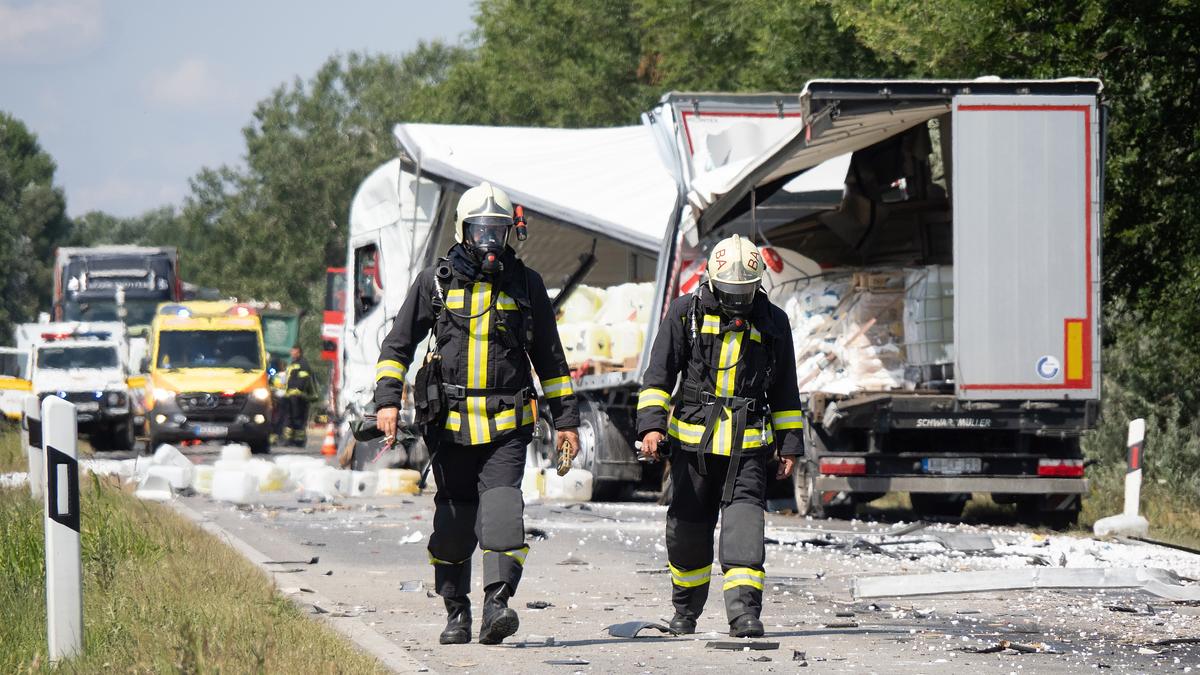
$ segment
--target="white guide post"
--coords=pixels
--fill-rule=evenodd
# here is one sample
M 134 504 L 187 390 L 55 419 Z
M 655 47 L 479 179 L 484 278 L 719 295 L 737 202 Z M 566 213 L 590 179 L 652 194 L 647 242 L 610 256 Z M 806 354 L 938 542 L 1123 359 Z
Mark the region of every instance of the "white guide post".
M 1142 480 L 1142 464 L 1145 434 L 1145 420 L 1140 418 L 1131 421 L 1128 428 L 1127 445 L 1127 472 L 1125 478 L 1124 501 L 1124 515 L 1128 517 L 1135 517 L 1139 515 L 1140 491 Z
M 79 481 L 77 453 L 77 426 L 75 406 L 57 397 L 51 396 L 42 401 L 41 412 L 45 453 L 45 546 L 48 654 L 51 661 L 55 662 L 81 654 L 83 636 Z
M 44 465 L 41 416 L 39 400 L 36 394 L 29 394 L 23 401 L 23 413 L 21 422 L 22 440 L 27 455 L 28 465 L 28 478 L 31 495 L 34 499 L 40 498 L 43 492 L 44 482 L 43 469 Z

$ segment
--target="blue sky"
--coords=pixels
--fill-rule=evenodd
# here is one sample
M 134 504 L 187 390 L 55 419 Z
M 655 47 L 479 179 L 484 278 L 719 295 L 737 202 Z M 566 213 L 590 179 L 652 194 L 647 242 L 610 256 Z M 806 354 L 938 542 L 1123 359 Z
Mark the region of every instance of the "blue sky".
M 298 77 L 307 80 L 328 57 L 337 52 L 357 51 L 402 53 L 423 40 L 442 39 L 456 43 L 472 29 L 473 1 L 350 0 L 343 2 L 264 0 L 206 0 L 193 2 L 137 0 L 0 0 L 0 108 L 26 122 L 58 164 L 57 182 L 64 187 L 71 216 L 98 209 L 127 217 L 164 204 L 178 204 L 188 191 L 187 180 L 202 167 L 239 162 L 244 148 L 241 133 L 256 103 L 278 85 Z

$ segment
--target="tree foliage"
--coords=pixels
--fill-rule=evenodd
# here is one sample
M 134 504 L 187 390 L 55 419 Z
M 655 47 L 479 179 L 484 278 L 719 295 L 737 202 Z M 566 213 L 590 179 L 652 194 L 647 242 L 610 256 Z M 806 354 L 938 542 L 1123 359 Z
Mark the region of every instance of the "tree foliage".
M 53 160 L 40 146 L 35 135 L 20 121 L 0 111 L 0 269 L 4 270 L 0 283 L 0 337 L 8 337 L 14 324 L 30 320 L 41 309 L 49 307 L 54 250 L 71 235 L 71 223 L 65 214 L 65 199 L 61 190 L 53 185 L 56 166 Z

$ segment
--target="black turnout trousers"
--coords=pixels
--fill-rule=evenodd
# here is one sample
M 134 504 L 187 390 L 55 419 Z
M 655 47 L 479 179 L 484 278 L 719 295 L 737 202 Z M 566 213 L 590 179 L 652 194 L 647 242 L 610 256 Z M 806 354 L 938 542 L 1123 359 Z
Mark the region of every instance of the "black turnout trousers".
M 667 513 L 666 538 L 673 589 L 672 598 L 677 614 L 695 619 L 701 614 L 709 592 L 714 549 L 714 533 L 719 517 L 722 525 L 719 557 L 723 572 L 723 593 L 728 619 L 731 623 L 743 615 L 760 616 L 765 575 L 764 560 L 765 497 L 768 477 L 768 450 L 745 451 L 735 467 L 733 494 L 730 502 L 722 505 L 722 497 L 731 463 L 730 457 L 706 453 L 702 475 L 696 452 L 676 449 L 671 455 L 672 501 Z
M 497 583 L 506 582 L 515 593 L 529 548 L 524 542 L 523 503 L 520 486 L 525 466 L 526 448 L 532 437 L 527 426 L 523 431 L 510 433 L 490 443 L 475 445 L 461 445 L 446 441 L 432 458 L 432 472 L 437 486 L 433 529 L 428 546 L 430 560 L 434 567 L 436 592 L 443 597 L 463 597 L 470 593 L 471 558 L 477 546 L 483 549 L 483 576 L 485 589 Z

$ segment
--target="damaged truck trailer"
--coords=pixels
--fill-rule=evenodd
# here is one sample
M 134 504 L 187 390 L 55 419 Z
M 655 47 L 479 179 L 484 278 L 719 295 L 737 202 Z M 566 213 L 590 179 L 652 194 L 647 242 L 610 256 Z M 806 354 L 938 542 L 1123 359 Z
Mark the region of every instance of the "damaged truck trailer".
M 917 512 L 956 516 L 971 493 L 989 493 L 997 503 L 1015 503 L 1029 518 L 1060 526 L 1074 521 L 1087 488 L 1079 437 L 1097 423 L 1100 393 L 1100 230 L 1104 158 L 1104 112 L 1097 80 L 1007 81 L 986 78 L 972 81 L 816 81 L 808 83 L 799 99 L 804 126 L 735 173 L 689 193 L 692 223 L 681 230 L 698 250 L 735 231 L 751 236 L 777 253 L 765 256 L 782 274 L 768 292 L 789 312 L 796 343 L 800 383 L 807 400 L 806 460 L 795 474 L 795 493 L 801 513 L 849 516 L 855 506 L 889 492 L 909 492 Z M 819 165 L 828 169 L 840 156 L 844 190 L 831 204 L 798 199 L 793 188 Z

